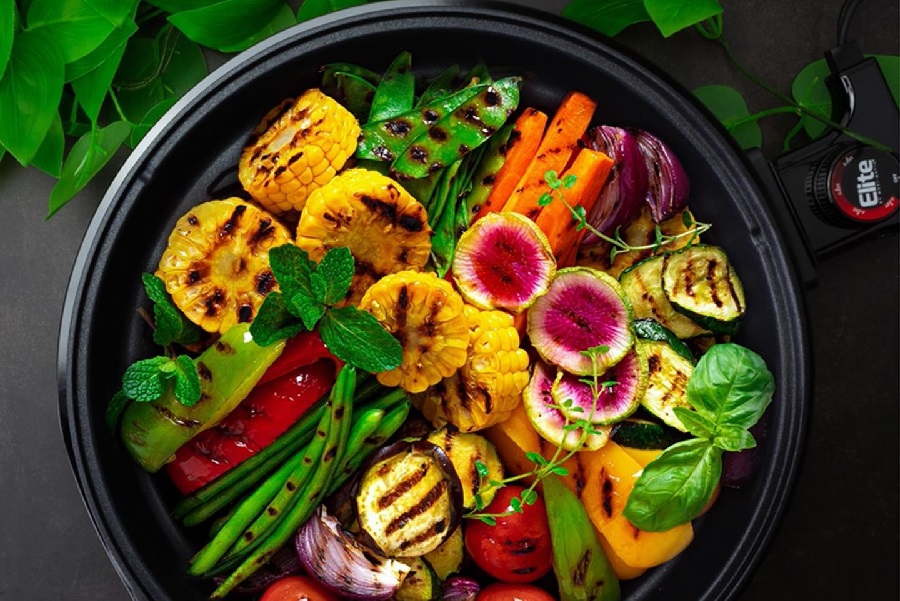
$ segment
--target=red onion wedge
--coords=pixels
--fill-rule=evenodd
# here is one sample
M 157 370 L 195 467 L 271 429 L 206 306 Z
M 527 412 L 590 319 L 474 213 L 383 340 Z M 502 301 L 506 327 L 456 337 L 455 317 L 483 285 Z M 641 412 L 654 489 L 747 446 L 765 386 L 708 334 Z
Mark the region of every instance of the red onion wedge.
M 673 151 L 657 137 L 643 130 L 635 130 L 635 136 L 647 167 L 648 183 L 645 201 L 649 204 L 654 222 L 660 223 L 673 217 L 685 208 L 690 190 L 689 179 L 682 165 Z
M 328 513 L 324 506 L 319 506 L 316 512 L 299 531 L 296 538 L 297 554 L 306 572 L 337 593 L 343 598 L 375 600 L 389 599 L 395 594 L 410 568 L 403 563 L 382 557 L 362 545 L 346 531 L 336 519 Z
M 454 576 L 447 579 L 442 585 L 442 597 L 443 601 L 475 601 L 482 587 L 477 581 L 471 578 L 462 576 Z
M 606 235 L 612 235 L 617 227 L 627 224 L 636 217 L 645 198 L 648 182 L 647 166 L 634 135 L 625 129 L 611 126 L 597 126 L 588 131 L 588 144 L 594 150 L 603 152 L 615 162 L 597 201 L 588 217 L 588 222 L 595 228 Z M 599 242 L 598 238 L 589 232 L 584 239 L 584 243 L 589 245 Z

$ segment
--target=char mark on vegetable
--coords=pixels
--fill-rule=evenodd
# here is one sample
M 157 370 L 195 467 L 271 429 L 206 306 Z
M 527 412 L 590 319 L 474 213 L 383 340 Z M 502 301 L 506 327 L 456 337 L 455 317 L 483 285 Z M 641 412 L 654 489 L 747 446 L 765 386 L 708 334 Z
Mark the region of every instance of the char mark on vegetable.
M 378 499 L 377 504 L 378 508 L 382 510 L 387 509 L 395 503 L 405 494 L 425 478 L 429 468 L 427 463 L 422 463 L 418 469 L 398 483 L 393 488 L 388 494 Z
M 431 538 L 439 536 L 446 528 L 446 522 L 443 520 L 438 520 L 430 527 L 421 533 L 409 539 L 403 540 L 399 545 L 400 550 L 408 549 L 409 547 L 417 545 Z
M 269 294 L 274 288 L 277 283 L 271 270 L 267 270 L 258 274 L 256 278 L 256 290 L 260 295 L 265 296 Z
M 602 481 L 601 488 L 601 502 L 602 508 L 607 517 L 611 519 L 613 514 L 613 499 L 614 485 L 605 467 L 601 469 L 600 477 Z
M 386 202 L 382 200 L 362 194 L 360 197 L 361 202 L 370 210 L 393 222 L 397 221 L 397 208 L 396 204 Z
M 423 230 L 425 226 L 425 222 L 420 215 L 413 215 L 403 214 L 399 220 L 399 225 L 405 230 L 409 232 L 418 232 Z
M 226 296 L 223 290 L 219 288 L 214 290 L 211 296 L 207 297 L 204 303 L 206 308 L 205 315 L 211 317 L 217 316 L 226 300 Z
M 241 218 L 246 211 L 247 207 L 243 204 L 235 207 L 229 219 L 223 224 L 218 233 L 220 238 L 230 237 L 233 233 L 233 231 L 239 227 Z
M 412 507 L 392 520 L 386 528 L 385 533 L 389 535 L 395 532 L 401 528 L 414 518 L 424 513 L 437 502 L 445 491 L 448 485 L 447 480 L 442 479 L 433 487 Z M 410 541 L 405 541 L 411 544 L 420 542 L 429 536 L 423 536 L 427 533 L 422 533 L 421 538 L 417 537 Z M 430 529 L 433 530 L 434 526 Z
M 438 142 L 442 142 L 446 141 L 449 137 L 449 135 L 445 129 L 441 127 L 436 127 L 429 128 L 428 132 L 428 136 L 432 139 Z
M 428 160 L 428 151 L 423 147 L 419 145 L 412 145 L 408 148 L 407 152 L 411 160 L 421 164 L 425 164 Z
M 253 315 L 253 307 L 248 304 L 244 304 L 239 307 L 238 312 L 238 323 L 248 323 L 252 321 Z
M 403 138 L 412 130 L 412 126 L 406 119 L 396 119 L 385 122 L 384 126 L 386 130 L 394 136 Z

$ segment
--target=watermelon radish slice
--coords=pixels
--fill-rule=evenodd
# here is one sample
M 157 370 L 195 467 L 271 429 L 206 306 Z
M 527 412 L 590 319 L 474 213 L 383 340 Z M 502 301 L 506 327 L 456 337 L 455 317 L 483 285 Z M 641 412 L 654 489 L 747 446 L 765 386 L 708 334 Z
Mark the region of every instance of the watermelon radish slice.
M 527 331 L 534 347 L 544 360 L 578 376 L 592 374 L 594 367 L 590 358 L 581 352 L 594 347 L 605 346 L 608 350 L 597 357 L 597 369 L 600 374 L 620 361 L 633 345 L 634 337 L 630 326 L 632 319 L 631 308 L 619 283 L 611 275 L 586 267 L 573 267 L 559 270 L 545 295 L 539 298 L 529 310 Z
M 560 405 L 562 414 L 571 420 L 586 419 L 597 425 L 607 425 L 620 421 L 633 413 L 639 406 L 647 386 L 649 373 L 647 357 L 635 346 L 621 361 L 597 378 L 600 392 L 595 408 L 591 386 L 586 380 L 592 380 L 591 376 L 582 377 L 559 371 L 552 393 L 555 404 Z
M 459 239 L 452 263 L 452 271 L 456 284 L 464 298 L 470 303 L 482 309 L 502 309 L 518 313 L 532 305 L 537 298 L 546 292 L 556 271 L 556 263 L 547 239 L 535 223 L 526 217 L 516 213 L 490 213 L 474 223 Z
M 566 418 L 557 406 L 552 394 L 556 369 L 539 360 L 535 364 L 533 373 L 528 385 L 523 392 L 523 401 L 528 417 L 538 434 L 551 443 L 567 451 L 578 450 L 595 450 L 605 445 L 609 439 L 612 426 L 593 426 L 595 432 L 588 434 L 582 447 L 577 447 L 583 433 L 582 428 L 573 425 L 573 421 Z

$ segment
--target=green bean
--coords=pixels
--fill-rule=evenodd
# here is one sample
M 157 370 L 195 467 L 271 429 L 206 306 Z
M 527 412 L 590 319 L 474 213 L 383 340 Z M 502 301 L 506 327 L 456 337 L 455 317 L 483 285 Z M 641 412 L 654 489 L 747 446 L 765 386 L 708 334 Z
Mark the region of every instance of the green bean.
M 332 483 L 333 488 L 332 492 L 341 486 L 347 478 L 357 471 L 371 453 L 383 445 L 404 423 L 410 411 L 411 404 L 408 400 L 387 412 L 375 432 L 365 440 L 359 451 L 353 456 L 348 458 L 342 474 L 343 479 Z
M 221 599 L 264 564 L 285 544 L 289 541 L 299 527 L 309 519 L 325 492 L 335 467 L 335 461 L 342 457 L 350 431 L 353 393 L 355 385 L 355 369 L 344 365 L 333 388 L 330 398 L 330 420 L 325 423 L 326 429 L 325 450 L 320 463 L 316 467 L 310 479 L 302 489 L 296 491 L 295 502 L 247 558 L 219 586 L 211 595 L 211 599 Z
M 346 450 L 342 459 L 335 469 L 331 483 L 325 496 L 331 495 L 339 486 L 338 481 L 344 482 L 343 476 L 349 476 L 351 472 L 344 473 L 349 467 L 350 462 L 362 449 L 366 439 L 376 431 L 385 414 L 384 409 L 370 408 L 365 411 L 354 424 L 347 441 Z

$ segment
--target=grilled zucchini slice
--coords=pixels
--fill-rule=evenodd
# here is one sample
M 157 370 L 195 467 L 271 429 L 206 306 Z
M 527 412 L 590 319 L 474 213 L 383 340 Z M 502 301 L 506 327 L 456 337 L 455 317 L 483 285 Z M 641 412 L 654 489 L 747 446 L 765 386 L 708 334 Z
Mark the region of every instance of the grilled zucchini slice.
M 435 571 L 429 563 L 421 557 L 403 558 L 398 560 L 409 566 L 410 570 L 393 597 L 394 601 L 436 601 L 442 599 L 441 583 Z
M 745 306 L 744 290 L 724 251 L 719 247 L 705 244 L 691 246 L 665 256 L 662 269 L 662 286 L 664 294 L 674 308 L 705 328 L 717 333 L 732 335 L 738 330 Z
M 673 350 L 693 363 L 695 363 L 694 357 L 689 347 L 670 330 L 651 318 L 635 319 L 632 326 L 636 335 L 640 339 L 666 342 L 671 346 Z
M 629 418 L 615 425 L 611 433 L 612 441 L 624 447 L 645 450 L 661 450 L 684 439 L 684 436 L 661 424 L 635 418 Z
M 635 319 L 651 318 L 670 330 L 681 340 L 710 333 L 689 318 L 676 310 L 669 301 L 663 290 L 662 279 L 662 272 L 667 253 L 650 257 L 634 265 L 622 273 L 619 280 L 631 304 Z
M 693 409 L 687 398 L 687 385 L 694 365 L 676 352 L 666 342 L 641 340 L 638 343 L 647 356 L 649 372 L 648 383 L 641 403 L 647 410 L 666 424 L 682 432 L 687 432 L 686 428 L 674 413 L 675 406 Z
M 417 557 L 432 551 L 442 544 L 459 525 L 462 506 L 462 491 L 459 479 L 447 454 L 438 446 L 426 441 L 400 441 L 381 449 L 371 457 L 361 475 L 355 500 L 359 525 L 364 538 L 370 546 L 388 557 Z
M 454 426 L 446 426 L 433 432 L 427 437 L 428 441 L 441 447 L 448 456 L 461 482 L 463 495 L 463 507 L 468 510 L 475 506 L 474 497 L 482 480 L 475 463 L 480 461 L 487 469 L 488 474 L 484 480 L 503 480 L 503 467 L 494 445 L 480 434 L 459 432 Z M 490 503 L 497 489 L 491 486 L 482 496 L 485 505 Z
M 462 528 L 461 526 L 456 528 L 449 538 L 436 549 L 423 556 L 426 561 L 431 565 L 439 579 L 442 581 L 446 580 L 449 576 L 460 571 L 465 555 L 464 541 Z

